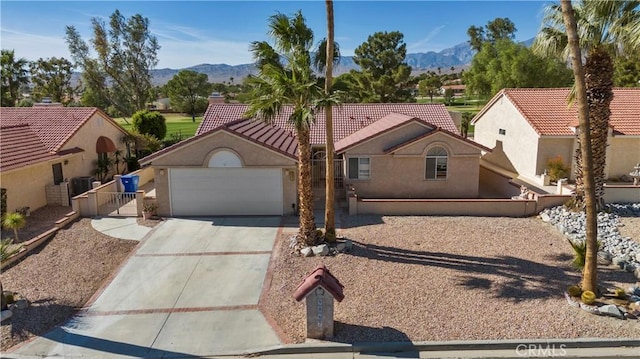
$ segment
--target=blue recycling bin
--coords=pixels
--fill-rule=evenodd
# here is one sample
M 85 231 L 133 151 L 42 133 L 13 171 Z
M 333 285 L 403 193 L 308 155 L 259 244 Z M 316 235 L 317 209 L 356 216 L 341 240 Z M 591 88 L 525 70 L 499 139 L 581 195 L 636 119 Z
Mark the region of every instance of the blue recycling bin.
M 124 192 L 135 192 L 138 190 L 139 176 L 137 175 L 124 175 L 122 176 L 121 177 L 121 181 L 124 187 Z

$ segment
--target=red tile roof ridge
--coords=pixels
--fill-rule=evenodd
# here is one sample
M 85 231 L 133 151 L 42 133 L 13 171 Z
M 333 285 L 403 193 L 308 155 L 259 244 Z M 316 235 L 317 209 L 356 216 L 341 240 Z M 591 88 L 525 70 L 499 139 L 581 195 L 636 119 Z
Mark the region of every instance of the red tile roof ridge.
M 5 129 L 9 129 L 22 127 L 26 127 L 31 126 L 27 123 L 18 123 L 20 124 L 5 125 L 1 125 L 0 123 L 0 128 Z
M 334 275 L 329 270 L 324 264 L 319 265 L 313 270 L 307 274 L 294 292 L 293 296 L 296 301 L 300 301 L 305 298 L 312 291 L 319 286 L 326 290 L 339 302 L 343 300 L 345 296 L 343 292 L 344 287 Z

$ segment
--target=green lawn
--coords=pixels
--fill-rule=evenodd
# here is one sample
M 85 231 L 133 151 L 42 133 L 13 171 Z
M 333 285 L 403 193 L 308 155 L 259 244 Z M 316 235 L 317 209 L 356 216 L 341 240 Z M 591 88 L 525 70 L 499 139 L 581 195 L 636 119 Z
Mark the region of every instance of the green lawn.
M 191 117 L 183 114 L 172 114 L 163 114 L 166 119 L 167 133 L 164 139 L 170 139 L 173 134 L 180 134 L 183 139 L 193 137 L 198 127 L 202 120 L 202 116 L 196 118 L 194 123 Z M 115 120 L 126 130 L 130 130 L 132 127 L 130 118 L 127 119 L 119 118 Z
M 461 98 L 456 98 L 454 104 L 449 106 L 449 105 L 446 106 L 448 110 L 458 112 L 469 112 L 474 115 L 478 113 L 484 106 L 488 100 L 476 99 L 470 99 L 466 100 Z M 427 98 L 418 98 L 417 101 L 419 103 L 431 103 L 430 98 L 426 97 Z M 434 97 L 433 103 L 444 103 L 444 98 L 440 97 Z

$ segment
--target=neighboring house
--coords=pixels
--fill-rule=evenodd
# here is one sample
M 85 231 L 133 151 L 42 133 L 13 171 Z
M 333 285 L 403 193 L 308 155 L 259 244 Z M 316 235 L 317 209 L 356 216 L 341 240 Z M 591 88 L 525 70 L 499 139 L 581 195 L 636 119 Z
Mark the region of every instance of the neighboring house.
M 568 105 L 570 89 L 566 88 L 552 89 L 503 89 L 476 115 L 472 122 L 475 126 L 474 141 L 495 150 L 482 159 L 528 178 L 540 181 L 540 175 L 544 173 L 550 159 L 560 156 L 566 165 L 571 166 L 571 179 L 574 174 L 574 155 L 577 149 L 577 105 Z M 640 88 L 616 88 L 610 107 L 611 113 L 606 159 L 605 176 L 614 179 L 631 172 L 635 164 L 640 162 Z
M 448 90 L 449 89 L 453 91 L 453 95 L 457 97 L 459 97 L 463 95 L 466 89 L 466 85 L 460 84 L 448 84 L 450 85 L 445 85 L 441 86 L 440 91 L 441 95 L 444 95 L 447 89 Z
M 81 193 L 89 189 L 92 173 L 95 169 L 99 156 L 106 156 L 118 149 L 123 150 L 125 146 L 121 139 L 128 133 L 105 113 L 96 108 L 64 107 L 45 106 L 28 108 L 0 108 L 0 184 L 7 192 L 7 210 L 12 211 L 22 207 L 29 207 L 34 210 L 49 204 L 69 205 L 69 196 Z
M 140 164 L 153 166 L 155 174 L 156 197 L 159 214 L 175 216 L 192 215 L 279 215 L 293 213 L 297 207 L 297 142 L 293 128 L 287 123 L 292 109 L 288 107 L 270 124 L 243 118 L 248 105 L 236 104 L 211 104 L 207 110 L 195 136 L 142 159 Z M 333 108 L 334 138 L 338 152 L 335 175 L 336 192 L 346 195 L 346 185 L 355 187 L 359 195 L 377 198 L 478 197 L 480 151 L 489 150 L 461 138 L 444 105 L 438 104 L 345 104 Z M 326 137 L 324 111 L 319 111 L 311 132 L 313 185 L 323 194 L 325 180 L 325 149 Z
M 343 154 L 346 161 L 346 184 L 355 188 L 359 196 L 366 198 L 477 198 L 479 194 L 479 162 L 482 151 L 491 151 L 455 133 L 435 126 L 419 118 L 395 113 L 391 113 L 372 124 L 361 129 L 337 142 L 335 146 L 337 154 Z M 444 108 L 437 108 L 439 117 L 448 114 Z

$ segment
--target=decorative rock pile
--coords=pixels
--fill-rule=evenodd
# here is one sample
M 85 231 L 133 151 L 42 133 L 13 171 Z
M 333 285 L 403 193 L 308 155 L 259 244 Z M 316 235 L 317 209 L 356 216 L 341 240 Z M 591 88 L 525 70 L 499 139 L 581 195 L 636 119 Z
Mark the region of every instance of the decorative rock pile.
M 579 298 L 572 297 L 565 291 L 565 297 L 570 305 L 584 310 L 589 313 L 597 315 L 608 316 L 623 320 L 628 319 L 640 319 L 640 287 L 634 286 L 636 287 L 629 287 L 626 291 L 624 300 L 620 297 L 616 304 L 590 305 L 581 302 Z M 605 297 L 613 298 L 612 294 Z M 629 303 L 621 305 L 621 302 Z
M 603 265 L 613 264 L 628 272 L 633 272 L 636 278 L 640 281 L 640 244 L 629 237 L 621 236 L 618 228 L 624 225 L 619 222 L 619 216 L 632 217 L 640 217 L 640 203 L 631 203 L 627 204 L 609 204 L 612 213 L 598 212 L 598 239 L 601 243 L 598 255 L 598 263 Z M 585 214 L 581 212 L 572 212 L 560 206 L 544 210 L 539 214 L 542 220 L 553 225 L 570 240 L 575 243 L 583 242 L 586 238 L 585 231 Z
M 351 250 L 353 246 L 352 241 L 339 238 L 333 243 L 323 243 L 315 246 L 301 247 L 297 242 L 296 236 L 289 237 L 290 243 L 290 248 L 292 248 L 294 253 L 298 253 L 304 257 L 321 256 L 336 255 L 339 253 L 347 252 Z
M 616 265 L 622 270 L 633 273 L 640 282 L 640 244 L 631 238 L 622 236 L 617 228 L 624 226 L 619 220 L 620 216 L 629 217 L 640 217 L 640 203 L 627 204 L 609 204 L 610 213 L 600 212 L 597 217 L 598 237 L 600 244 L 598 255 L 598 265 Z M 570 305 L 580 308 L 592 314 L 609 316 L 621 319 L 640 319 L 640 286 L 634 286 L 627 289 L 622 297 L 617 297 L 610 294 L 604 294 L 604 298 L 619 298 L 615 304 L 609 303 L 602 305 L 588 305 L 566 293 L 565 296 Z M 549 209 L 546 209 L 540 213 L 540 217 L 543 221 L 553 225 L 572 242 L 577 243 L 584 242 L 586 238 L 585 231 L 586 218 L 584 212 L 572 212 L 560 206 Z

